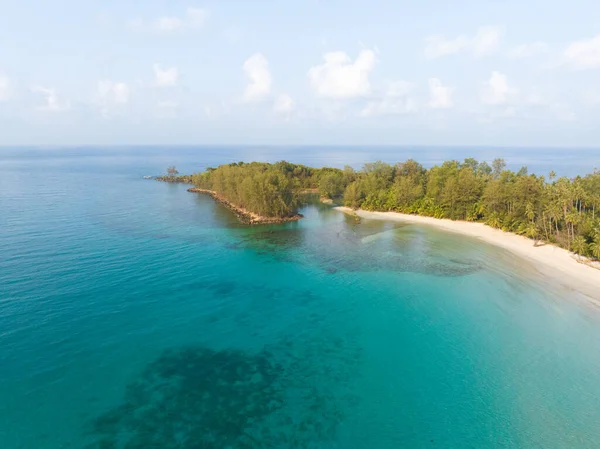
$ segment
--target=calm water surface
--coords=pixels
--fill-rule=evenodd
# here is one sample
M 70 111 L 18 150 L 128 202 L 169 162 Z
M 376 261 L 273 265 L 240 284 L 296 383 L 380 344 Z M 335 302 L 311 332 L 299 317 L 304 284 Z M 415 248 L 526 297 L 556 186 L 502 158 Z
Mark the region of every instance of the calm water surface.
M 303 221 L 279 226 L 247 228 L 209 198 L 186 192 L 186 187 L 143 180 L 142 175 L 157 174 L 173 163 L 186 172 L 238 159 L 289 160 L 318 165 L 342 165 L 346 160 L 405 159 L 386 150 L 372 158 L 358 150 L 349 156 L 327 150 L 195 149 L 152 148 L 127 150 L 0 150 L 0 445 L 1 449 L 116 448 L 374 448 L 598 448 L 600 444 L 600 313 L 575 294 L 538 275 L 534 268 L 498 249 L 476 241 L 414 225 L 368 221 L 359 222 L 320 204 L 305 204 Z M 599 153 L 587 153 L 588 160 L 563 158 L 562 170 L 593 167 Z M 539 172 L 562 155 L 550 153 L 537 158 Z M 436 161 L 437 155 L 429 152 L 419 159 Z

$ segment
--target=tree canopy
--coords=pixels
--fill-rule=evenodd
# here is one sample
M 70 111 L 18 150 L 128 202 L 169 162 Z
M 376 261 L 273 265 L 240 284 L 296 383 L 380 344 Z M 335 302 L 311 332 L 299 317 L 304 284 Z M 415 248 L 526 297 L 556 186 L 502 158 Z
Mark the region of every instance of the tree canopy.
M 241 162 L 222 165 L 217 168 L 209 168 L 205 171 L 192 176 L 192 182 L 198 187 L 214 191 L 236 205 L 257 214 L 267 217 L 287 217 L 296 214 L 299 204 L 299 189 L 312 186 L 312 177 L 315 170 L 311 168 L 282 161 L 275 164 L 261 163 L 256 162 L 248 163 Z

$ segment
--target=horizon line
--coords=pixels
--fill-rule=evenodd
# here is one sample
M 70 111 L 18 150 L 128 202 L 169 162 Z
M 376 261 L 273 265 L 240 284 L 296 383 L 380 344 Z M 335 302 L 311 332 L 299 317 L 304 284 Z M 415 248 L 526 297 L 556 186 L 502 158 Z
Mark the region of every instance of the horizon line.
M 105 144 L 83 143 L 81 144 L 0 144 L 0 149 L 16 149 L 20 148 L 35 149 L 66 149 L 89 148 L 165 148 L 169 147 L 186 148 L 281 148 L 305 148 L 309 147 L 324 148 L 351 148 L 362 149 L 370 147 L 377 148 L 435 148 L 456 149 L 465 148 L 472 149 L 476 148 L 487 149 L 554 149 L 558 150 L 562 149 L 577 150 L 600 150 L 600 145 L 596 146 L 575 146 L 553 145 L 491 145 L 469 144 L 324 144 L 317 143 L 303 144 L 237 144 L 225 143 L 213 144 L 209 143 L 187 144 L 189 143 L 157 144 L 138 143 L 132 144 Z

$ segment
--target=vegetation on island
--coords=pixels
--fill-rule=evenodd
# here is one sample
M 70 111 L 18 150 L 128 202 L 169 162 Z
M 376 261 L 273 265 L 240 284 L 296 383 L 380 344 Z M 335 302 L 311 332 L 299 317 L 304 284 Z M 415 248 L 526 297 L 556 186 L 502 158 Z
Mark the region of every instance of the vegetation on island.
M 261 163 L 254 162 L 250 163 L 239 162 L 208 169 L 201 173 L 192 175 L 192 183 L 199 188 L 216 192 L 223 198 L 239 207 L 261 216 L 283 218 L 297 215 L 299 204 L 299 189 L 306 185 L 306 179 L 310 179 L 313 169 L 306 167 L 285 162 L 279 162 L 275 164 Z
M 448 161 L 427 170 L 413 159 L 392 166 L 382 162 L 366 164 L 360 172 L 355 173 L 355 178 L 344 185 L 343 201 L 348 207 L 377 211 L 393 211 L 441 218 L 482 222 L 489 226 L 529 237 L 535 241 L 550 242 L 584 256 L 600 259 L 600 179 L 600 172 L 570 179 L 566 177 L 557 178 L 554 172 L 550 173 L 548 178 L 528 173 L 526 166 L 515 172 L 507 169 L 504 159 L 495 159 L 491 165 L 469 158 L 462 162 Z M 340 170 L 339 179 L 350 179 Z
M 175 166 L 169 166 L 167 169 L 167 174 L 164 176 L 160 176 L 155 178 L 156 180 L 164 182 L 177 183 L 183 183 L 192 184 L 191 175 L 180 175 L 178 171 Z
M 366 164 L 358 172 L 348 166 L 343 169 L 325 167 L 318 169 L 283 161 L 272 164 L 255 162 L 249 163 L 240 162 L 207 169 L 188 178 L 197 187 L 215 192 L 228 201 L 253 213 L 266 217 L 287 217 L 297 214 L 302 192 L 318 192 L 322 198 L 338 200 L 350 208 L 374 211 L 390 211 L 449 219 L 482 222 L 492 227 L 523 235 L 537 242 L 549 242 L 584 256 L 600 260 L 600 171 L 574 178 L 558 177 L 552 172 L 546 177 L 528 173 L 526 166 L 516 172 L 508 170 L 504 159 L 496 159 L 490 164 L 469 158 L 461 162 L 452 160 L 427 169 L 413 159 L 393 165 L 379 161 Z

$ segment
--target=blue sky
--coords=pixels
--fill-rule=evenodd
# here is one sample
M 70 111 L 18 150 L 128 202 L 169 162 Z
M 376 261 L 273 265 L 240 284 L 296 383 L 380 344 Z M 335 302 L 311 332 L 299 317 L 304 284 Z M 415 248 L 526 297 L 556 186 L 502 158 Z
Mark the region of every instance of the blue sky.
M 338 0 L 172 1 L 57 1 L 7 0 L 0 5 L 0 144 L 343 144 L 600 146 L 600 2 L 587 0 L 564 1 L 546 0 L 488 2 L 460 0 L 452 2 L 422 0 L 418 2 Z

